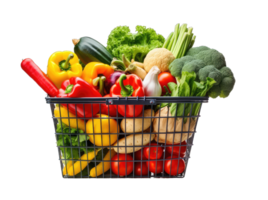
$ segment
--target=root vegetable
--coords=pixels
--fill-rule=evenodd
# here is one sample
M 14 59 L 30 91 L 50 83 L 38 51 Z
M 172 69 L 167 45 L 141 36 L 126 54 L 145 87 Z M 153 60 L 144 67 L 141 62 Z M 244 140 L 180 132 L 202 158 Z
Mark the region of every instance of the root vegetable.
M 159 117 L 159 113 L 161 118 L 155 118 L 153 122 L 153 132 L 156 133 L 155 141 L 157 141 L 161 143 L 173 144 L 173 140 L 174 138 L 174 143 L 178 143 L 182 142 L 186 140 L 192 136 L 192 133 L 187 133 L 187 131 L 193 132 L 195 128 L 196 122 L 197 121 L 189 117 L 186 122 L 187 123 L 183 123 L 183 118 L 177 118 L 175 123 L 175 119 L 171 114 L 169 110 L 168 112 L 168 107 L 164 107 L 156 112 L 155 117 Z M 184 133 L 174 133 L 174 125 L 175 127 L 175 132 L 186 132 Z M 169 116 L 170 118 L 167 117 Z M 190 127 L 189 125 L 190 122 Z
M 113 145 L 113 148 L 115 152 L 120 153 L 130 153 L 135 152 L 141 149 L 142 147 L 140 146 L 144 146 L 146 145 L 151 141 L 155 139 L 155 134 L 133 134 L 131 135 L 130 135 L 125 138 L 120 139 L 118 142 Z M 135 146 L 134 144 L 135 141 Z M 129 146 L 131 147 L 128 147 Z
M 131 133 L 135 132 L 137 133 L 142 132 L 142 131 L 147 129 L 151 126 L 153 119 L 154 118 L 139 118 L 140 117 L 145 116 L 143 117 L 154 117 L 154 111 L 150 109 L 146 109 L 145 111 L 144 109 L 144 115 L 141 113 L 138 117 L 138 118 L 128 118 L 122 120 L 120 126 L 122 131 L 127 133 Z M 125 127 L 126 124 L 126 129 Z M 135 126 L 135 131 L 134 129 Z
M 127 67 L 129 68 L 126 68 L 125 72 L 130 72 L 128 73 L 134 74 L 138 76 L 139 76 L 143 81 L 146 75 L 147 74 L 145 70 L 137 66 L 132 63 Z
M 144 63 L 139 62 L 135 61 L 132 59 L 131 62 L 132 63 L 137 66 L 143 69 L 144 69 Z

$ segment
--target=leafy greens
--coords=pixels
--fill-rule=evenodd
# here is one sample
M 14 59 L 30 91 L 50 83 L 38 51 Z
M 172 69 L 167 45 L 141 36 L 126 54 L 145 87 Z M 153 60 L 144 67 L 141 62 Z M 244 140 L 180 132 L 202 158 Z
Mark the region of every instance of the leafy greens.
M 133 59 L 136 61 L 142 62 L 149 51 L 156 48 L 160 48 L 162 47 L 165 40 L 165 38 L 161 35 L 156 33 L 154 29 L 150 28 L 146 28 L 145 26 L 141 26 L 137 25 L 136 28 L 137 33 L 130 33 L 130 30 L 128 26 L 119 26 L 113 29 L 110 34 L 108 38 L 107 45 L 107 50 L 111 52 L 113 56 L 119 59 L 122 59 L 122 54 L 124 54 L 126 58 L 130 60 Z
M 87 148 L 87 151 L 86 148 L 87 144 L 86 144 L 89 138 L 90 137 L 84 134 L 83 136 L 84 131 L 79 129 L 75 129 L 68 126 L 60 121 L 58 121 L 56 132 L 59 133 L 68 133 L 72 135 L 57 135 L 57 146 L 61 146 L 80 147 L 78 148 L 77 148 L 60 147 L 62 153 L 62 157 L 65 159 L 79 159 L 82 154 L 90 152 L 95 150 L 92 148 Z M 80 152 L 79 154 L 79 150 L 80 148 Z
M 171 92 L 171 96 L 174 97 L 184 97 L 195 96 L 202 97 L 206 96 L 207 93 L 216 82 L 215 80 L 209 77 L 207 77 L 205 82 L 201 82 L 201 83 L 195 81 L 196 77 L 196 76 L 195 72 L 191 72 L 183 71 L 182 74 L 180 81 L 178 85 L 172 82 L 168 83 L 168 86 Z M 172 103 L 167 106 L 170 106 L 170 111 L 172 116 L 186 116 L 190 114 L 191 116 L 195 116 L 198 114 L 201 104 L 199 103 L 194 103 L 192 107 L 190 103 Z M 187 119 L 188 118 L 184 118 L 184 123 L 186 123 Z

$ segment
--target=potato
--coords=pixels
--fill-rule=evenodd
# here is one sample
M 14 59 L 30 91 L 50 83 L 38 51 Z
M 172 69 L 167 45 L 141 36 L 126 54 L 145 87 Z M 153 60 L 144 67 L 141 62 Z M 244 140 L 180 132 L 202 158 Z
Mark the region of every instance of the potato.
M 147 129 L 142 132 L 144 133 L 148 133 L 153 132 L 153 128 L 149 128 L 151 127 L 147 128 Z
M 150 141 L 154 140 L 155 136 L 155 134 L 131 134 L 133 135 L 129 135 L 125 138 L 120 139 L 118 142 L 113 145 L 114 146 L 113 148 L 115 152 L 120 153 L 130 153 L 135 152 L 141 149 L 142 147 L 140 146 L 144 146 L 147 145 Z M 134 138 L 135 140 L 135 146 L 137 146 L 138 147 L 133 147 L 134 145 Z M 131 146 L 132 147 L 127 147 L 127 146 Z
M 177 118 L 176 123 L 175 122 L 175 118 L 165 118 L 165 117 L 170 116 L 171 116 L 170 110 L 168 114 L 168 109 L 169 108 L 165 107 L 160 110 L 160 116 L 164 118 L 155 118 L 153 122 L 153 132 L 156 133 L 155 141 L 159 140 L 158 141 L 159 143 L 163 143 L 172 144 L 173 142 L 173 136 L 174 138 L 174 143 L 178 143 L 182 142 L 186 140 L 192 136 L 192 133 L 182 133 L 182 137 L 180 133 L 175 133 L 174 135 L 174 122 L 175 124 L 175 132 L 180 132 L 193 131 L 195 130 L 196 120 L 192 119 L 191 120 L 190 129 L 189 127 L 189 123 L 190 119 L 189 117 L 187 121 L 182 127 L 183 119 L 184 118 Z M 158 110 L 154 116 L 159 117 L 159 110 Z M 168 135 L 167 132 L 172 132 Z M 160 124 L 160 125 L 157 124 L 161 123 Z M 168 123 L 167 120 L 167 119 L 168 119 Z
M 144 130 L 148 129 L 151 125 L 152 124 L 153 118 L 143 118 L 145 119 L 139 118 L 126 118 L 122 120 L 120 126 L 122 131 L 126 133 L 136 133 L 141 132 Z M 144 109 L 144 117 L 153 117 L 154 115 L 154 111 L 150 109 L 146 109 L 145 111 Z M 137 117 L 142 117 L 143 113 L 142 113 Z M 125 122 L 126 124 L 126 130 L 125 127 Z M 134 124 L 135 126 L 135 131 L 134 128 Z M 143 123 L 143 128 L 142 126 Z

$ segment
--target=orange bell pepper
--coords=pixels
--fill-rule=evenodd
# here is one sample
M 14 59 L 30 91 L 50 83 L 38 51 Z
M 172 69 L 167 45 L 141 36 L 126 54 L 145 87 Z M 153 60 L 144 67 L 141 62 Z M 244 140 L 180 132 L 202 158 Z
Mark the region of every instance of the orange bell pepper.
M 102 75 L 106 77 L 106 78 L 110 76 L 114 71 L 114 69 L 110 66 L 106 64 L 98 62 L 89 62 L 85 67 L 82 74 L 82 79 L 83 79 L 90 84 L 95 86 L 97 85 L 93 84 L 93 80 L 99 76 L 100 75 Z

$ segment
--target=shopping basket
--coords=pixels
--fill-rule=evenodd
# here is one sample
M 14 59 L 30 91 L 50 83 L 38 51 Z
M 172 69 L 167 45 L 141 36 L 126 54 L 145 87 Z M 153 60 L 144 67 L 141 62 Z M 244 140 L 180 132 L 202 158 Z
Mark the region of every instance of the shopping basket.
M 141 97 L 95 98 L 66 98 L 46 97 L 46 102 L 50 104 L 55 131 L 56 138 L 58 151 L 61 169 L 61 173 L 64 178 L 149 178 L 153 177 L 162 178 L 181 178 L 185 177 L 196 128 L 202 104 L 208 102 L 208 97 Z M 128 153 L 134 160 L 120 160 L 126 164 L 130 162 L 134 171 L 127 175 L 127 166 L 125 176 L 113 173 L 112 165 L 115 160 L 112 160 L 112 150 L 118 153 L 123 152 Z M 144 159 L 142 157 L 138 160 L 134 153 L 145 147 L 150 147 L 153 142 L 163 149 L 162 157 L 158 159 Z M 145 162 L 149 163 L 156 160 L 155 164 L 161 165 L 162 171 L 159 173 L 150 171 L 148 166 L 146 175 L 135 173 L 135 164 Z M 118 113 L 118 106 L 122 106 L 133 105 L 133 112 L 135 113 L 135 106 L 142 106 L 142 113 L 137 117 L 133 119 L 122 116 Z M 99 117 L 78 117 L 76 107 L 82 103 L 83 107 L 90 105 L 92 109 L 97 106 L 99 107 Z M 167 148 L 172 148 L 171 155 L 171 167 L 173 161 L 178 163 L 176 176 L 168 173 L 164 170 L 167 159 Z M 65 123 L 69 124 L 75 122 L 78 130 L 81 120 L 84 122 L 84 131 L 78 132 L 72 132 L 70 128 L 63 130 L 62 126 L 59 127 L 59 123 Z M 117 112 L 115 117 L 110 117 L 109 114 L 104 117 L 101 116 L 101 105 L 105 103 L 108 107 L 114 106 Z M 94 139 L 99 135 L 102 139 L 107 136 L 109 137 L 109 144 L 103 144 L 101 139 L 101 144 L 96 145 L 94 140 L 92 144 L 87 138 L 81 146 L 80 139 L 88 136 Z M 183 106 L 183 116 L 170 116 L 170 103 L 174 103 L 178 106 Z M 94 125 L 90 135 L 88 135 L 87 122 L 91 120 L 100 120 L 100 130 L 94 132 Z M 186 147 L 186 152 L 184 156 L 178 155 L 174 157 L 173 148 L 174 146 L 179 147 L 179 151 Z M 60 109 L 66 108 L 69 116 L 63 116 L 60 110 L 60 116 L 55 116 L 54 110 L 57 106 Z M 129 128 L 127 122 L 128 119 L 133 120 L 132 126 L 133 132 L 122 131 L 120 125 L 125 127 L 125 129 Z M 197 115 L 191 115 L 194 105 L 199 105 L 200 109 Z M 112 120 L 118 124 L 115 132 L 111 133 L 110 131 Z M 65 136 L 78 138 L 78 145 L 71 145 L 76 141 L 72 139 L 67 143 Z M 116 146 L 111 140 L 114 135 L 123 142 L 120 146 L 118 141 Z M 74 104 L 76 113 L 70 117 L 69 106 Z M 183 160 L 185 164 L 184 172 L 179 172 L 180 164 L 179 160 Z M 144 124 L 146 120 L 150 120 L 151 124 L 149 128 L 143 130 Z M 127 143 L 127 136 L 133 135 L 133 142 Z M 137 133 L 135 122 L 143 129 Z M 150 109 L 151 113 L 149 117 L 144 115 L 145 111 Z M 141 139 L 138 145 L 135 137 L 139 135 Z M 93 158 L 88 158 L 89 152 L 94 152 Z M 62 155 L 67 155 L 66 152 L 70 154 L 69 159 Z M 167 115 L 161 114 L 165 108 Z M 74 158 L 77 153 L 81 158 Z M 186 107 L 188 108 L 188 114 L 185 113 Z M 109 122 L 103 125 L 104 120 Z M 102 133 L 102 127 L 106 132 Z M 148 141 L 143 139 L 148 137 Z M 107 133 L 107 125 L 109 130 Z M 141 119 L 137 122 L 136 119 Z

